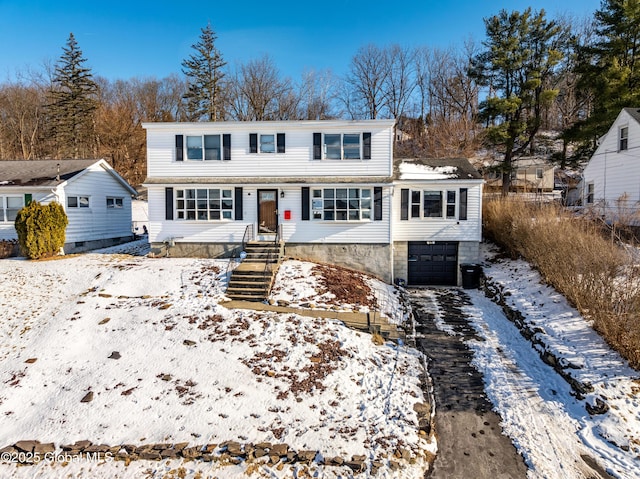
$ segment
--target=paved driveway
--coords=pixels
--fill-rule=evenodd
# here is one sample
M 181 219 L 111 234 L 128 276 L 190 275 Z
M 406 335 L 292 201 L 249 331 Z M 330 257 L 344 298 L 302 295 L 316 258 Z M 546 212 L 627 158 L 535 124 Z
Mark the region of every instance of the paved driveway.
M 438 479 L 503 479 L 526 478 L 527 469 L 522 458 L 517 452 L 510 439 L 501 433 L 500 416 L 492 411 L 492 407 L 485 393 L 482 375 L 470 363 L 473 354 L 464 343 L 471 338 L 481 340 L 464 316 L 460 307 L 470 300 L 462 289 L 412 289 L 410 296 L 416 319 L 416 346 L 429 358 L 429 371 L 433 381 L 436 407 L 435 426 L 438 439 L 438 454 L 429 478 Z M 445 331 L 455 332 L 454 336 Z

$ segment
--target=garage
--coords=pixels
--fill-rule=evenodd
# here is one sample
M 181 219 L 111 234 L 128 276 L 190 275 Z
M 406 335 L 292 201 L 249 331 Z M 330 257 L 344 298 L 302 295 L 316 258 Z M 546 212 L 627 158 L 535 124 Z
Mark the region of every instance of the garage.
M 408 285 L 457 285 L 458 242 L 421 242 L 408 242 Z

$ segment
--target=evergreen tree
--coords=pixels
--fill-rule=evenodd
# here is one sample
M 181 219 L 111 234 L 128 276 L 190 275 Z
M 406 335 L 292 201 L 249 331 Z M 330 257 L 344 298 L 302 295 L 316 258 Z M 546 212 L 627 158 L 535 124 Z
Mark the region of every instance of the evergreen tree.
M 480 118 L 486 122 L 486 138 L 490 146 L 499 148 L 504 156 L 500 166 L 503 196 L 509 193 L 514 159 L 523 153 L 532 143 L 541 125 L 543 110 L 554 100 L 558 92 L 548 87 L 549 79 L 562 58 L 562 45 L 568 41 L 568 32 L 554 21 L 546 20 L 544 9 L 534 14 L 529 7 L 522 13 L 515 11 L 509 13 L 505 10 L 485 20 L 487 39 L 482 43 L 486 49 L 472 59 L 469 76 L 477 81 L 479 85 L 489 88 L 488 96 L 480 105 Z
M 55 140 L 59 157 L 71 157 L 75 158 L 91 156 L 95 154 L 94 116 L 97 108 L 97 93 L 98 87 L 92 76 L 91 70 L 83 65 L 86 61 L 78 45 L 72 32 L 63 51 L 63 53 L 56 65 L 50 93 L 50 102 L 48 106 L 49 120 Z
M 569 140 L 581 143 L 578 154 L 581 158 L 588 158 L 597 145 L 597 139 L 608 130 L 623 107 L 640 107 L 640 0 L 603 0 L 601 7 L 595 14 L 595 41 L 577 47 L 578 60 L 577 71 L 580 77 L 579 90 L 589 93 L 593 96 L 593 110 L 585 113 L 585 119 L 566 131 L 564 136 Z
M 209 23 L 205 28 L 201 29 L 201 34 L 199 42 L 191 46 L 196 52 L 183 61 L 183 73 L 187 76 L 188 90 L 184 97 L 187 103 L 186 107 L 189 120 L 194 121 L 200 120 L 204 117 L 209 121 L 214 121 L 224 119 L 222 95 L 222 83 L 224 76 L 222 69 L 226 64 L 221 54 L 215 46 L 216 34 Z

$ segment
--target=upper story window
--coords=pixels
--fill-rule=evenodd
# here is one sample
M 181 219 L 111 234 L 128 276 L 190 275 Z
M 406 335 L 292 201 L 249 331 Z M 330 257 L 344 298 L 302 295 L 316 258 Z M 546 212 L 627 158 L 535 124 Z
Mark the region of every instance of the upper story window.
M 226 160 L 231 160 L 231 145 L 230 134 L 214 134 L 212 135 L 176 135 L 175 140 L 175 157 L 176 161 L 190 160 L 195 161 Z
M 90 196 L 68 196 L 67 199 L 67 208 L 90 208 Z
M 182 220 L 210 221 L 211 220 L 231 220 L 234 209 L 233 189 L 216 189 L 182 189 L 176 190 L 176 207 L 177 219 Z
M 107 209 L 122 209 L 124 204 L 123 199 L 122 197 L 107 197 L 106 200 L 106 205 Z
M 201 136 L 186 136 L 187 156 L 187 160 L 221 160 L 221 135 L 205 135 Z
M 371 159 L 371 133 L 314 133 L 313 138 L 313 159 L 336 159 L 340 160 L 359 159 Z
M 24 200 L 23 196 L 0 196 L 0 222 L 11 222 L 15 221 L 18 212 L 24 205 Z
M 250 153 L 259 153 L 270 154 L 279 153 L 285 153 L 285 133 L 269 134 L 262 134 L 252 133 L 249 135 Z
M 624 126 L 626 127 L 621 127 L 619 130 L 619 151 L 628 150 L 628 127 Z
M 543 179 L 544 175 L 544 171 L 543 168 L 536 168 L 536 178 L 539 179 Z

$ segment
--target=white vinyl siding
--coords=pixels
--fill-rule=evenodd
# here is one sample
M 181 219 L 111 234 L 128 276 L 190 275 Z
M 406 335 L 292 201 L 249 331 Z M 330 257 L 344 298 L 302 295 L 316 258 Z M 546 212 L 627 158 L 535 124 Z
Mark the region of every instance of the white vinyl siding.
M 184 135 L 186 144 L 187 137 L 208 134 L 212 127 L 206 123 L 144 124 L 147 131 L 148 178 L 167 177 L 208 177 L 212 176 L 225 178 L 252 177 L 305 177 L 338 176 L 365 177 L 369 176 L 389 177 L 393 174 L 392 161 L 392 147 L 393 133 L 392 122 L 371 120 L 359 122 L 339 122 L 337 126 L 328 126 L 321 122 L 250 122 L 216 122 L 216 132 L 231 135 L 231 160 L 222 162 L 188 161 L 175 161 L 176 135 Z M 314 132 L 361 135 L 364 131 L 371 132 L 371 160 L 355 159 L 347 161 L 318 161 L 313 159 L 313 136 Z M 286 132 L 286 152 L 277 154 L 251 154 L 250 149 L 250 133 L 258 134 L 259 149 L 261 135 L 277 135 L 273 132 Z M 362 136 L 358 149 L 362 149 Z
M 479 181 L 465 181 L 461 180 L 456 182 L 442 182 L 435 186 L 427 188 L 420 184 L 407 182 L 397 182 L 394 187 L 393 212 L 393 241 L 481 241 L 481 214 L 482 186 Z M 425 190 L 441 193 L 442 201 L 442 209 L 439 217 L 424 217 L 424 210 L 420 211 L 420 216 L 413 217 L 414 204 L 424 207 L 424 203 L 413 203 L 418 201 L 417 195 L 413 197 L 412 192 L 421 192 Z M 460 196 L 460 190 L 467 188 L 467 220 L 458 220 Z M 409 189 L 408 220 L 401 220 L 401 189 Z M 456 192 L 456 218 L 447 217 L 451 204 L 448 192 Z
M 629 217 L 634 215 L 640 208 L 640 185 L 638 181 L 640 174 L 640 123 L 624 110 L 622 110 L 597 148 L 583 172 L 582 200 L 584 205 L 595 205 L 600 209 L 598 213 L 606 215 L 610 220 L 620 215 Z M 622 128 L 627 128 L 626 150 L 620 150 L 620 136 Z

